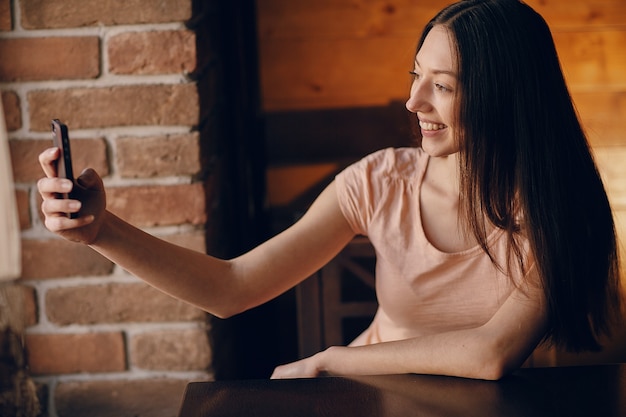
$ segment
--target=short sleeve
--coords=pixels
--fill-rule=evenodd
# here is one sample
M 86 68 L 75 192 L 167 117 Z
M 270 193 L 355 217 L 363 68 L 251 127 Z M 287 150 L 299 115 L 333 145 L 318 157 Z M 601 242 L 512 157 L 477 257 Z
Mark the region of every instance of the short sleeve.
M 389 203 L 386 195 L 393 190 L 390 181 L 399 176 L 404 176 L 405 172 L 399 172 L 398 169 L 404 167 L 414 169 L 415 165 L 414 157 L 407 158 L 401 155 L 412 155 L 416 150 L 401 150 L 388 148 L 373 153 L 346 168 L 336 176 L 335 180 L 338 199 L 340 207 L 346 219 L 355 233 L 367 236 L 369 227 L 374 217 L 382 210 L 386 210 L 385 205 Z M 409 176 L 413 173 L 405 173 Z
M 336 190 L 340 208 L 348 223 L 356 234 L 366 235 L 367 225 L 371 216 L 372 211 L 371 202 L 371 188 L 368 176 L 369 167 L 368 158 L 359 161 L 349 166 L 337 175 L 335 179 L 336 185 Z

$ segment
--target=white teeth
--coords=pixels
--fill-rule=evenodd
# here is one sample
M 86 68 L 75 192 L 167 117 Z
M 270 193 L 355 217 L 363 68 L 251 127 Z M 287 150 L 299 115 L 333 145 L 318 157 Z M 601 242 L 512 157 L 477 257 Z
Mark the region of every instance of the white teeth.
M 424 130 L 432 131 L 436 131 L 442 129 L 444 129 L 447 125 L 425 122 L 420 121 L 419 123 L 420 127 Z

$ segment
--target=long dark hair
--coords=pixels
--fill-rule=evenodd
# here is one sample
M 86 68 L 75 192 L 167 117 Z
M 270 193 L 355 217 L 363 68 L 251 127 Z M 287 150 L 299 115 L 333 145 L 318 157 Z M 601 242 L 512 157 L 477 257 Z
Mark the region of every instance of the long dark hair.
M 459 90 L 458 116 L 460 152 L 461 215 L 467 227 L 494 262 L 487 243 L 486 220 L 507 231 L 512 259 L 524 260 L 520 236 L 527 236 L 548 302 L 549 325 L 545 339 L 570 350 L 599 350 L 599 336 L 609 333 L 611 322 L 620 311 L 619 264 L 614 222 L 606 193 L 566 85 L 550 31 L 544 19 L 528 6 L 517 0 L 466 0 L 447 6 L 428 23 L 419 42 L 418 50 L 430 30 L 438 24 L 446 27 L 454 41 L 458 58 Z

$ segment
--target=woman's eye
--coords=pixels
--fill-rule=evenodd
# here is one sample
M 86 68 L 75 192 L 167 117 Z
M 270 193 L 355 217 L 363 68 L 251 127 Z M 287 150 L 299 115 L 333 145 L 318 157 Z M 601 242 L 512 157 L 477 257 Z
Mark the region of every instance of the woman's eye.
M 419 78 L 419 74 L 417 72 L 413 71 L 409 71 L 409 74 L 413 76 L 412 77 L 416 79 Z
M 451 90 L 450 89 L 441 84 L 437 83 L 435 83 L 435 88 L 439 91 L 443 92 L 447 92 Z

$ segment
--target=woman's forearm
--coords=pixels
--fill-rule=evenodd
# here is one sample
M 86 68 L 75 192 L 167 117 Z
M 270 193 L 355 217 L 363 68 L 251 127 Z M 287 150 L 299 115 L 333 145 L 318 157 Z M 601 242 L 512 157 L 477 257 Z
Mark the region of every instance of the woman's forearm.
M 543 294 L 539 288 L 529 287 L 514 291 L 491 319 L 483 325 L 479 327 L 425 335 L 408 339 L 362 346 L 342 347 L 332 347 L 311 357 L 289 364 L 277 367 L 272 378 L 314 377 L 320 374 L 343 375 L 359 375 L 417 373 L 446 375 L 491 380 L 500 378 L 521 365 L 545 334 L 547 319 Z
M 181 299 L 219 316 L 229 316 L 239 309 L 227 295 L 233 293 L 236 282 L 233 278 L 232 263 L 166 242 L 139 229 L 120 219 L 110 212 L 106 212 L 104 221 L 97 239 L 89 246 L 117 264 L 130 273 L 138 277 L 171 296 Z
M 91 247 L 129 272 L 168 294 L 197 306 L 219 317 L 227 317 L 261 304 L 277 296 L 311 275 L 335 256 L 353 237 L 354 233 L 345 220 L 336 200 L 336 195 L 332 183 L 320 196 L 303 217 L 291 227 L 248 252 L 231 260 L 223 260 L 165 242 L 138 229 L 109 212 L 105 212 L 97 237 L 90 243 Z
M 431 335 L 405 340 L 354 347 L 332 347 L 321 353 L 319 360 L 321 373 L 344 375 L 402 374 L 411 373 L 449 375 L 462 377 L 482 379 L 500 379 L 508 370 L 502 359 L 501 352 L 496 352 L 491 345 L 489 340 L 478 340 L 477 329 Z

